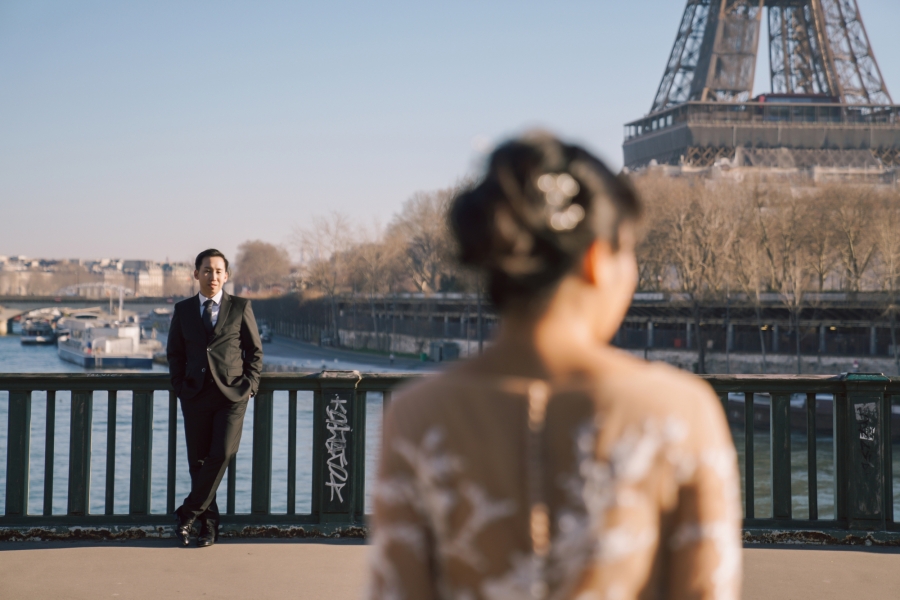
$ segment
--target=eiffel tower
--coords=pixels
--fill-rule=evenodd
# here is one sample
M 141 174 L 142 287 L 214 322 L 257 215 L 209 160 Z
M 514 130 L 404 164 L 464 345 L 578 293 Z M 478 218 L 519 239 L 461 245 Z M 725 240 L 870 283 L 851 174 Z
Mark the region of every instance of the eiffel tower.
M 688 0 L 673 49 L 648 116 L 625 125 L 625 166 L 634 170 L 652 164 L 678 165 L 685 170 L 705 170 L 712 166 L 755 167 L 852 177 L 856 174 L 890 173 L 900 166 L 900 107 L 893 104 L 869 41 L 856 0 Z M 767 19 L 771 93 L 752 97 L 763 18 Z

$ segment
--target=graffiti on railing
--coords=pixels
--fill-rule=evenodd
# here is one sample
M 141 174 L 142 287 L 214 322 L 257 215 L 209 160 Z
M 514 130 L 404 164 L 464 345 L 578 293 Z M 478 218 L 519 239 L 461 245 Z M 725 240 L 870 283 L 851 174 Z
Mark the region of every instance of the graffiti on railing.
M 348 480 L 348 463 L 346 455 L 347 443 L 346 434 L 351 431 L 349 426 L 347 404 L 348 400 L 342 398 L 336 393 L 326 408 L 326 428 L 331 436 L 326 442 L 326 450 L 328 454 L 327 464 L 329 472 L 329 480 L 325 485 L 330 488 L 330 500 L 334 501 L 336 493 L 340 503 L 344 502 L 342 491 Z
M 854 405 L 855 415 L 858 427 L 860 450 L 863 461 L 862 467 L 874 468 L 873 459 L 876 451 L 875 444 L 876 427 L 878 418 L 877 413 L 877 406 L 875 402 L 869 403 L 858 403 Z

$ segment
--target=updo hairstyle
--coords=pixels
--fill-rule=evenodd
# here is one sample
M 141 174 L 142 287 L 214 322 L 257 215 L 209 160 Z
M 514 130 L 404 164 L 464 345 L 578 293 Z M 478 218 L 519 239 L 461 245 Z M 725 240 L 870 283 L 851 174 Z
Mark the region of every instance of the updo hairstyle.
M 617 251 L 621 224 L 639 221 L 642 211 L 641 204 L 627 179 L 613 174 L 601 161 L 580 146 L 565 144 L 549 134 L 533 133 L 500 145 L 491 154 L 484 179 L 457 195 L 450 210 L 450 225 L 458 242 L 459 262 L 486 274 L 489 294 L 494 304 L 502 309 L 514 303 L 530 304 L 549 297 L 560 281 L 578 265 L 589 247 L 597 239 L 606 240 Z

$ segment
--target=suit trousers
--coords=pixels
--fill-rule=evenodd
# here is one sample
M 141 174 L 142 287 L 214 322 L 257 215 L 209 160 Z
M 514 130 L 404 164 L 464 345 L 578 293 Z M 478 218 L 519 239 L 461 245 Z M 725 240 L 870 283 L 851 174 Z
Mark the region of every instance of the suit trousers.
M 240 443 L 244 418 L 249 401 L 232 402 L 224 396 L 213 381 L 207 379 L 200 393 L 187 401 L 181 400 L 191 484 L 191 490 L 179 511 L 184 516 L 193 516 L 201 521 L 214 520 L 219 523 L 219 511 L 216 501 L 216 492 L 232 457 L 237 453 Z

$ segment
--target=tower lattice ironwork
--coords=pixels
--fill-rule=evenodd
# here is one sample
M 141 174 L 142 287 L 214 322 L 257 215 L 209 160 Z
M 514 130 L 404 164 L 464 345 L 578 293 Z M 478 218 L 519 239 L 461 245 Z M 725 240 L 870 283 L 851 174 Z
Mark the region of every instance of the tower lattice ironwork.
M 777 94 L 814 94 L 830 96 L 849 104 L 893 104 L 870 44 L 856 0 L 688 0 L 676 40 L 651 110 L 655 112 L 689 101 L 747 101 L 752 93 L 764 9 L 768 9 L 769 52 L 771 91 Z
M 648 116 L 626 125 L 625 166 L 638 167 L 654 162 L 706 167 L 724 158 L 743 165 L 793 165 L 797 168 L 813 168 L 826 162 L 829 168 L 890 168 L 900 165 L 900 107 L 894 105 L 873 52 L 856 0 L 687 0 L 676 39 Z M 770 93 L 752 98 L 763 26 L 767 26 Z

